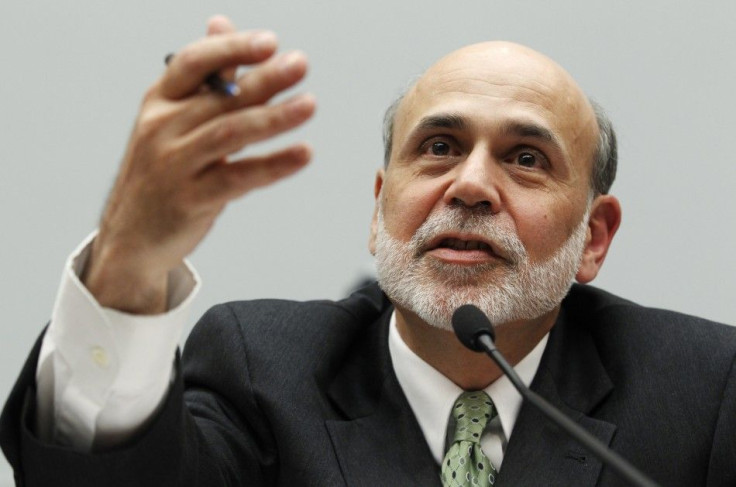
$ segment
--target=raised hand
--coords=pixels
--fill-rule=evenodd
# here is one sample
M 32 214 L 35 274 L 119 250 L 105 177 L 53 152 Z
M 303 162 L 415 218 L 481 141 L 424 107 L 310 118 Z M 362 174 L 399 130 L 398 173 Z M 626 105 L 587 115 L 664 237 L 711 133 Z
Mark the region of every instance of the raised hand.
M 237 32 L 225 17 L 215 17 L 209 21 L 208 36 L 187 46 L 175 55 L 162 76 L 146 93 L 117 178 L 109 197 L 83 278 L 85 284 L 101 305 L 133 313 L 156 313 L 165 310 L 168 272 L 179 265 L 205 236 L 226 203 L 256 188 L 270 184 L 299 170 L 310 160 L 311 152 L 307 144 L 295 144 L 263 156 L 228 161 L 227 157 L 250 144 L 268 139 L 298 126 L 310 118 L 315 109 L 315 99 L 309 94 L 298 95 L 281 102 L 268 104 L 272 97 L 299 82 L 307 71 L 307 59 L 299 52 L 276 54 L 277 40 L 273 33 L 265 31 Z M 203 87 L 203 80 L 214 71 L 232 80 L 236 66 L 252 66 L 237 81 L 241 91 L 237 96 L 228 97 Z

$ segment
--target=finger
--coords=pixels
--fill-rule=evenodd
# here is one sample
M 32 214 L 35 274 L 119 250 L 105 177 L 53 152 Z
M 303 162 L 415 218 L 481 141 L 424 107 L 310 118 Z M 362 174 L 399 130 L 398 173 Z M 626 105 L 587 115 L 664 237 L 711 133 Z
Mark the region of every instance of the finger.
M 208 19 L 207 26 L 207 34 L 210 35 L 228 33 L 235 32 L 236 28 L 229 18 L 223 15 L 216 15 Z
M 245 32 L 225 33 L 207 37 L 187 46 L 173 57 L 166 70 L 160 84 L 160 92 L 163 97 L 174 99 L 181 98 L 197 91 L 201 86 L 205 78 L 212 73 L 217 72 L 228 67 L 258 63 L 270 57 L 274 52 L 277 46 L 277 40 L 275 34 L 269 31 L 259 31 L 257 32 Z
M 303 79 L 307 71 L 307 60 L 303 53 L 296 51 L 275 56 L 244 74 L 239 79 L 240 94 L 235 97 L 213 96 L 206 93 L 179 101 L 180 106 L 176 109 L 178 116 L 173 120 L 176 125 L 174 129 L 175 133 L 184 133 L 223 113 L 254 105 L 266 103 L 275 95 L 293 86 Z
M 225 16 L 221 15 L 217 15 L 209 18 L 207 25 L 207 35 L 210 36 L 229 33 L 236 32 L 235 25 Z M 229 81 L 235 80 L 236 68 L 228 68 L 223 70 L 219 73 L 222 78 Z
M 308 144 L 300 143 L 265 156 L 247 158 L 237 161 L 208 167 L 199 177 L 197 195 L 203 200 L 218 204 L 240 196 L 251 190 L 271 184 L 292 174 L 303 168 L 310 161 L 312 152 Z
M 242 105 L 246 106 L 265 103 L 278 93 L 292 86 L 304 78 L 308 68 L 306 56 L 301 51 L 293 51 L 271 59 L 263 65 L 244 74 L 238 81 L 240 87 L 243 94 L 240 98 Z
M 236 152 L 249 144 L 264 140 L 299 126 L 313 115 L 316 104 L 314 97 L 309 94 L 302 94 L 275 105 L 261 105 L 225 114 L 213 119 L 190 132 L 181 139 L 182 154 L 189 154 L 189 164 L 197 168 Z

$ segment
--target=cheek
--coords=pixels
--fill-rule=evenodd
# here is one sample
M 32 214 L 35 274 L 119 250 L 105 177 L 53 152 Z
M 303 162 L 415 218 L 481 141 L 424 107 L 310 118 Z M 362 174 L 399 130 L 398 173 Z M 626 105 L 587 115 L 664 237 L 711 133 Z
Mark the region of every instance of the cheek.
M 553 211 L 550 206 L 539 203 L 525 202 L 514 207 L 512 216 L 515 223 L 519 237 L 527 250 L 532 261 L 543 260 L 552 255 L 566 240 L 570 233 L 569 228 L 571 224 L 564 218 L 565 214 L 562 210 Z
M 442 200 L 442 191 L 430 183 L 415 182 L 411 184 L 399 185 L 384 185 L 383 208 L 384 222 L 387 230 L 393 237 L 403 241 L 409 241 L 417 230 L 424 222 L 432 211 Z

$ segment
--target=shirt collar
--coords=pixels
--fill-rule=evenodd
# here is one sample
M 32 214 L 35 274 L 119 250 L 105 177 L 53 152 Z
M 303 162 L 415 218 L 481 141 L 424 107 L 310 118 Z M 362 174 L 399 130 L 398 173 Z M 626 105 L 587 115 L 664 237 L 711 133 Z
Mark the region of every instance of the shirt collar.
M 452 407 L 455 401 L 463 390 L 415 354 L 406 344 L 401 337 L 396 326 L 395 310 L 391 317 L 389 335 L 389 351 L 397 379 L 415 415 L 433 456 L 439 464 L 444 456 L 445 437 Z M 504 435 L 509 440 L 523 400 L 505 375 L 484 389 L 496 405 Z M 549 334 L 546 334 L 527 356 L 518 363 L 514 368 L 524 384 L 528 386 L 537 371 Z

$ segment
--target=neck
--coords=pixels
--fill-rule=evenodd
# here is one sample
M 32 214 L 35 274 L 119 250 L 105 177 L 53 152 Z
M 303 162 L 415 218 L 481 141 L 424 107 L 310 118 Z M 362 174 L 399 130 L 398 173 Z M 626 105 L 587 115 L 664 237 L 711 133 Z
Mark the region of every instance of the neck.
M 486 354 L 471 351 L 460 342 L 452 331 L 441 329 L 428 324 L 411 311 L 396 306 L 396 321 L 397 329 L 402 339 L 413 352 L 464 390 L 482 390 L 499 378 L 503 373 Z M 534 320 L 506 323 L 495 327 L 496 336 L 495 345 L 513 367 L 518 364 L 539 342 L 555 323 L 559 310 L 559 306 L 548 313 Z

